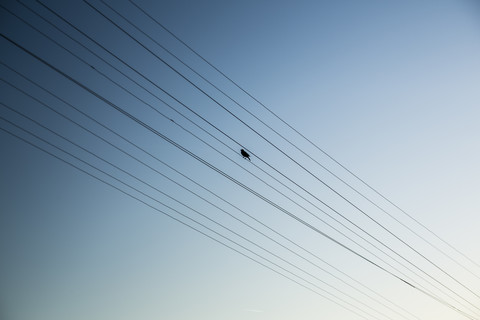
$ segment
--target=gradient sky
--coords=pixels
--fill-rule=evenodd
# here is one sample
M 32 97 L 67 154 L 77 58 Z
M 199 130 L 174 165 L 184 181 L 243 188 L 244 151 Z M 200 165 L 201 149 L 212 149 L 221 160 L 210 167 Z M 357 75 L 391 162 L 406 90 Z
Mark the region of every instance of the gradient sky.
M 480 5 L 475 1 L 159 1 L 137 0 L 142 7 L 202 55 L 310 139 L 472 260 L 480 262 L 480 143 Z M 177 320 L 264 319 L 363 319 L 355 314 L 223 246 L 14 137 L 1 130 L 0 211 L 0 318 L 9 320 L 102 319 L 173 319 Z M 5 40 L 1 39 L 0 60 L 137 144 L 181 172 L 303 246 L 337 268 L 421 319 L 467 319 L 304 227 L 128 119 Z M 197 128 L 13 0 L 1 4 L 173 119 L 233 159 L 229 161 L 107 80 L 6 11 L 0 10 L 1 32 L 246 185 L 375 261 L 374 257 L 240 169 L 237 162 L 323 218 L 321 212 L 257 169 L 255 164 L 282 179 L 254 156 L 249 162 Z M 392 231 L 476 292 L 480 292 L 480 269 L 413 222 L 366 187 L 268 113 L 125 0 L 106 1 L 208 79 L 321 163 L 474 273 L 467 272 L 367 202 L 269 130 L 119 18 L 98 0 L 91 0 L 93 4 L 267 138 Z M 480 305 L 480 300 L 375 225 L 185 81 L 81 1 L 46 1 L 44 3 L 256 154 L 365 229 L 475 305 Z M 322 289 L 332 290 L 317 280 L 325 282 L 394 319 L 404 319 L 259 235 L 1 81 L 0 101 L 77 143 L 177 199 L 317 276 L 301 275 Z M 284 242 L 204 190 L 128 144 L 0 64 L 1 77 L 241 219 Z M 0 115 L 121 179 L 175 209 L 223 233 L 218 226 L 0 105 Z M 221 135 L 32 0 L 24 3 L 195 121 L 237 152 L 241 147 Z M 97 175 L 94 170 L 0 119 L 0 126 Z M 297 274 L 301 272 L 234 235 L 229 237 Z M 176 213 L 137 192 L 127 190 L 140 199 L 177 217 Z M 100 173 L 99 177 L 127 191 L 120 183 Z M 318 203 L 301 190 L 292 187 L 312 202 Z M 398 267 L 417 282 L 418 277 Z M 443 298 L 443 293 L 425 286 Z M 381 315 L 360 306 L 383 320 Z M 349 297 L 341 297 L 357 306 Z

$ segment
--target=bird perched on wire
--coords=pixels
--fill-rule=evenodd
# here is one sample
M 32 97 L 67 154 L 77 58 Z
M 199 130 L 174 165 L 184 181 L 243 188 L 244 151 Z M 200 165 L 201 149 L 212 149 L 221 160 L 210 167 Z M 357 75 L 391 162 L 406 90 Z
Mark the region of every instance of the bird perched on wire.
M 243 149 L 242 148 L 240 152 L 244 159 L 246 159 L 250 161 L 251 161 L 250 159 L 250 155 Z

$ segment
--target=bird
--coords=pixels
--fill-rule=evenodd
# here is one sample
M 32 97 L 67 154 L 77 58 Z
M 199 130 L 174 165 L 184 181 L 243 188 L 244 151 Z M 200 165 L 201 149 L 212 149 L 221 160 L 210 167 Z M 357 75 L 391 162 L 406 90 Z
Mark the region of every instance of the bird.
M 244 159 L 246 159 L 250 161 L 251 161 L 250 159 L 250 155 L 243 149 L 242 148 L 240 152 Z

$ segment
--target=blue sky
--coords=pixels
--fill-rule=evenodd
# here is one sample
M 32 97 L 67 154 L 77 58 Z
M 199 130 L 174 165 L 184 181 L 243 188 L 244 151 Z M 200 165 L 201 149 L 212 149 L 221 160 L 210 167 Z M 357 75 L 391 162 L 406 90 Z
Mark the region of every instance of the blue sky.
M 480 7 L 473 1 L 364 1 L 293 1 L 289 2 L 225 1 L 137 1 L 139 5 L 272 110 L 450 244 L 479 263 L 479 157 Z M 2 147 L 0 187 L 0 308 L 5 319 L 317 319 L 321 318 L 358 319 L 363 318 L 172 220 L 162 214 L 2 131 L 0 137 Z M 466 319 L 460 315 L 306 228 L 125 117 L 2 38 L 0 77 L 233 215 L 249 223 L 354 286 L 353 278 L 401 307 L 386 308 L 262 236 L 142 164 L 1 81 L 1 102 L 47 127 L 130 173 L 121 172 L 1 105 L 1 116 L 148 194 L 128 191 L 143 201 L 178 218 L 178 214 L 160 205 L 157 200 L 221 233 L 229 234 L 207 219 L 215 220 L 244 237 L 230 234 L 230 238 L 298 275 L 317 286 L 380 318 L 403 319 Z M 414 253 L 297 166 L 96 13 L 82 1 L 44 1 L 50 7 L 252 152 L 252 163 L 240 158 L 239 146 L 197 118 L 180 105 L 58 19 L 34 0 L 24 3 L 95 52 L 222 141 L 214 139 L 14 1 L 5 1 L 3 5 L 97 68 L 93 70 L 1 8 L 0 25 L 2 33 L 247 186 L 378 263 L 377 258 L 309 214 L 304 208 L 336 226 L 318 207 L 332 214 L 306 192 L 284 181 L 309 203 L 267 176 L 260 168 L 283 182 L 283 178 L 262 163 L 262 159 L 382 241 L 399 254 L 460 295 L 457 302 L 406 269 L 377 253 L 415 282 L 472 315 L 480 311 L 461 298 L 478 305 L 480 299 Z M 480 268 L 425 231 L 285 126 L 126 1 L 106 1 L 225 92 L 312 157 L 475 274 L 467 272 L 373 206 L 268 129 L 128 25 L 99 1 L 91 3 L 130 31 L 156 53 L 286 153 L 476 293 L 480 283 Z M 0 127 L 10 131 L 127 191 L 124 185 L 0 119 Z M 9 70 L 6 64 L 163 161 L 169 168 Z M 212 195 L 218 195 L 323 259 L 324 263 L 306 254 Z M 100 75 L 99 70 L 166 115 L 166 119 Z M 246 168 L 296 201 L 299 207 L 240 168 Z M 231 158 L 225 158 L 175 124 L 181 125 Z M 270 256 L 251 243 L 259 244 L 285 260 Z M 165 194 L 206 215 L 201 217 Z M 133 177 L 143 180 L 158 190 L 150 188 Z M 184 176 L 209 189 L 210 193 Z

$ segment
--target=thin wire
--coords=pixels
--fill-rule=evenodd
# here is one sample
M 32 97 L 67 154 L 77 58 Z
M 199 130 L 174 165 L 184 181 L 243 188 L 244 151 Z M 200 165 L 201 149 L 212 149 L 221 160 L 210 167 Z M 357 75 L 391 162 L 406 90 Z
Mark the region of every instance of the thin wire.
M 251 174 L 256 177 L 270 187 L 296 204 L 301 208 L 305 210 L 324 223 L 334 230 L 336 231 L 374 256 L 404 276 L 406 275 L 393 266 L 377 255 L 358 243 L 350 237 L 327 222 L 313 214 L 313 213 L 296 202 L 275 188 L 247 170 Z M 93 132 L 84 126 L 73 120 L 67 116 L 61 113 L 34 97 L 28 93 L 9 82 L 2 78 L 0 80 L 14 88 L 20 92 L 34 100 L 57 114 L 78 126 L 84 130 L 94 135 L 103 141 L 122 151 L 115 146 Z M 369 242 L 372 245 L 383 253 L 387 254 L 373 244 Z M 355 231 L 350 229 L 346 226 L 345 227 L 353 232 L 360 237 Z M 227 159 L 231 161 L 236 164 L 231 159 L 227 157 Z M 156 171 L 156 170 L 147 165 L 151 169 Z M 190 133 L 196 137 L 191 131 Z M 399 262 L 395 258 L 394 261 Z M 75 109 L 80 112 L 76 107 Z M 81 114 L 88 116 L 84 113 Z M 226 157 L 222 152 L 221 154 Z M 199 139 L 203 142 L 205 141 Z M 409 279 L 410 283 L 412 281 Z M 2 65 L 4 64 L 0 62 Z
M 22 128 L 8 120 L 0 116 L 0 118 L 7 122 L 28 133 L 32 135 L 46 143 L 66 153 L 80 161 L 92 167 L 94 167 L 93 166 L 89 164 L 75 156 L 53 145 L 47 141 L 43 139 L 23 128 Z M 135 190 L 157 202 L 178 213 L 182 215 L 184 215 L 174 209 L 164 204 L 142 192 L 137 189 L 135 189 Z M 124 184 L 126 184 L 104 171 L 100 170 L 101 172 L 114 179 Z M 308 281 L 304 280 L 303 278 L 299 277 L 299 278 L 316 287 L 321 290 L 324 290 Z M 259 255 L 246 248 L 242 246 L 242 248 L 258 256 Z M 275 265 L 283 270 L 292 273 L 287 270 L 273 263 Z M 88 152 L 87 150 L 75 144 L 78 147 L 83 149 L 83 150 Z M 223 237 L 223 236 L 214 231 L 207 227 L 210 230 Z M 43 126 L 41 127 L 43 127 L 53 133 L 55 133 L 53 131 L 48 129 Z M 150 185 L 149 186 L 160 192 L 162 192 L 157 189 L 156 189 Z M 126 172 L 122 170 L 115 166 L 113 166 L 120 170 L 126 173 Z M 350 305 L 349 303 L 344 301 L 340 299 L 341 301 Z M 14 111 L 12 108 L 8 108 L 13 111 Z M 108 164 L 112 165 L 109 161 Z M 70 140 L 66 139 L 70 142 L 72 142 Z M 265 259 L 265 258 L 260 256 L 261 258 Z M 272 262 L 267 259 L 266 258 L 267 261 Z M 39 123 L 35 121 L 37 124 Z M 198 213 L 198 212 L 194 210 L 194 211 Z M 187 208 L 191 209 L 190 207 Z
M 374 244 L 360 235 L 355 231 L 350 228 L 328 213 L 323 210 L 301 195 L 259 167 L 256 164 L 255 166 L 261 170 L 269 176 L 293 192 L 300 197 L 314 206 L 319 210 L 326 214 L 332 219 L 340 224 L 348 230 L 352 232 L 359 237 L 398 263 L 405 267 L 404 265 L 394 258 L 389 255 L 384 251 Z M 309 210 L 304 207 L 280 191 L 247 170 L 247 173 L 248 172 L 261 181 L 306 211 L 314 217 L 324 223 L 328 225 L 328 226 L 358 245 L 356 241 L 352 239 L 344 233 L 340 231 L 324 220 L 320 218 Z M 86 64 L 94 70 L 98 72 L 102 75 L 134 96 L 138 99 L 146 104 L 151 108 L 162 116 L 167 117 L 152 106 L 131 93 L 130 91 L 121 86 L 116 82 L 112 80 L 104 74 L 99 71 L 94 67 L 87 62 L 77 56 L 74 54 L 72 54 Z M 405 277 L 406 275 L 402 272 L 380 257 L 363 246 L 361 244 L 360 247 L 368 252 L 401 274 Z M 171 119 L 167 118 L 179 126 L 183 129 L 197 138 L 218 152 L 229 160 L 232 161 L 232 160 L 212 146 L 201 139 L 190 131 L 184 128 Z M 232 148 L 189 119 L 187 118 L 191 122 L 230 149 L 233 150 Z M 70 51 L 60 44 L 41 32 L 35 27 L 27 23 L 29 26 L 38 31 L 52 41 L 69 52 L 72 53 Z M 117 57 L 112 53 L 95 41 L 95 43 L 111 54 L 129 67 L 133 70 L 138 73 L 135 69 L 131 68 L 131 66 L 127 64 L 122 60 Z M 200 117 L 205 121 L 221 132 L 225 135 L 232 140 L 236 142 L 234 139 L 227 135 L 205 119 Z M 371 237 L 378 241 L 377 239 L 376 239 L 351 221 L 347 219 L 347 220 L 361 230 L 366 233 Z M 178 113 L 178 111 L 159 98 L 157 97 L 159 100 L 165 104 Z M 283 175 L 283 174 L 274 168 L 262 159 L 263 162 L 275 170 Z M 410 271 L 419 277 L 419 275 L 410 269 L 411 268 L 406 267 Z M 317 200 L 323 203 L 318 197 Z M 54 26 L 59 30 L 62 31 L 58 27 Z M 234 163 L 238 166 L 237 162 L 232 162 Z M 244 167 L 240 166 L 244 170 L 246 170 Z M 430 281 L 426 282 L 432 285 Z M 78 44 L 84 45 L 77 41 Z M 187 108 L 192 111 L 191 109 L 184 105 Z M 453 298 L 456 302 L 459 301 Z M 184 115 L 180 114 L 181 115 L 186 118 Z M 25 20 L 19 18 L 23 21 Z M 95 40 L 89 38 L 93 41 Z M 293 180 L 292 182 L 296 184 Z M 307 192 L 309 191 L 303 189 Z M 12 13 L 13 15 L 18 16 Z
M 115 81 L 86 61 L 41 31 L 37 28 L 26 21 L 0 4 L 1 7 L 44 36 L 65 50 L 101 75 L 146 105 L 163 117 L 171 121 L 181 128 L 195 137 L 238 166 L 276 191 L 303 209 L 341 234 L 344 234 L 328 223 L 314 214 L 303 206 L 286 195 L 246 169 L 230 159 L 223 153 L 193 133 L 177 123 L 172 119 L 168 117 L 150 104 L 137 96 L 127 89 Z M 258 168 L 297 195 L 314 206 L 319 210 L 328 215 L 332 219 L 336 221 L 363 239 L 361 236 L 320 208 L 291 188 L 255 164 L 253 165 Z M 234 149 L 205 130 L 204 131 L 228 148 L 236 153 Z M 33 13 L 46 20 L 31 9 L 19 1 L 23 5 Z M 168 105 L 166 102 L 159 98 L 158 99 L 162 102 Z M 54 26 L 59 30 L 62 31 L 58 27 Z M 203 128 L 197 125 L 198 128 Z M 70 37 L 72 40 L 76 40 Z M 77 41 L 78 44 L 82 44 Z
M 245 89 L 206 59 L 190 46 L 168 29 L 156 19 L 132 0 L 127 0 L 133 5 L 168 33 L 181 43 L 198 57 L 219 73 L 231 83 L 251 98 L 284 124 L 288 126 L 292 130 L 329 158 L 346 171 L 382 198 L 392 205 L 435 237 L 478 267 L 480 267 L 480 264 L 476 262 L 444 240 L 434 232 L 394 203 L 381 193 L 342 164 L 332 156 L 309 139 L 256 98 Z M 424 239 L 430 245 L 459 265 L 467 271 L 474 275 L 478 278 L 478 276 L 464 266 L 460 264 L 446 253 L 432 244 L 428 240 Z M 395 218 L 391 217 L 415 234 L 423 239 L 423 238 Z M 318 162 L 307 155 L 311 159 L 327 171 L 331 173 L 331 172 Z M 306 153 L 300 150 L 300 151 L 306 155 Z M 337 177 L 340 180 L 345 183 L 343 180 Z M 363 194 L 358 193 L 364 197 Z M 337 176 L 332 173 L 332 175 Z
M 195 159 L 223 176 L 256 196 L 309 228 L 319 234 L 361 258 L 413 288 L 418 290 L 418 288 L 381 266 L 352 249 L 305 221 L 291 213 L 287 210 L 245 185 L 240 182 L 193 153 L 140 120 L 97 93 L 71 77 L 41 58 L 3 34 L 2 32 L 0 35 L 5 39 L 47 66 L 84 89 L 110 106 L 153 133 L 167 142 L 171 144 Z M 463 314 L 463 311 L 448 303 L 436 297 L 434 298 L 438 301 L 442 301 L 443 303 L 459 313 Z M 420 289 L 419 291 L 429 296 L 432 296 Z
M 273 206 L 300 222 L 302 220 L 260 194 L 209 163 L 200 157 L 191 152 L 172 140 L 145 123 L 94 91 L 57 68 L 9 38 L 2 33 L 1 36 L 5 39 L 47 66 L 82 88 L 116 110 L 161 138 L 196 159 L 202 163 L 233 182 L 234 182 Z M 324 233 L 320 230 L 311 225 L 306 222 L 303 222 L 308 226 L 338 244 L 344 247 L 344 245 Z M 401 280 L 408 284 L 404 279 L 398 278 Z M 345 249 L 352 250 L 345 246 Z M 369 262 L 368 258 L 364 258 Z M 376 264 L 372 261 L 371 263 Z M 409 284 L 413 287 L 415 286 Z M 352 251 L 352 253 L 356 251 Z
M 278 180 L 277 179 L 277 181 L 278 181 Z
M 37 28 L 26 21 L 0 4 L 1 7 L 44 36 L 48 39 L 68 52 L 101 75 L 115 84 L 145 104 L 165 118 L 172 121 L 178 126 L 218 152 L 227 159 L 238 166 L 239 165 L 217 149 L 203 140 L 193 133 L 169 118 L 157 109 L 147 102 L 143 100 L 121 85 L 107 76 L 89 63 L 41 31 Z M 303 206 L 286 195 L 246 169 L 240 165 L 240 167 L 270 187 L 315 217 L 351 241 L 355 243 L 355 241 L 324 220 L 314 214 Z M 363 239 L 360 235 L 321 209 L 316 206 L 314 206 L 342 225 L 349 230 L 355 233 L 355 234 Z M 386 252 L 383 251 L 367 240 L 367 242 L 384 253 Z M 361 247 L 378 258 L 378 256 L 374 254 L 369 250 L 362 246 Z M 28 95 L 28 94 L 14 86 L 18 90 Z M 381 258 L 379 259 L 385 263 L 385 261 Z M 387 265 L 393 267 L 388 262 Z M 270 175 L 270 176 L 278 181 L 277 179 Z M 293 191 L 292 189 L 285 185 L 288 188 Z M 398 273 L 398 269 L 394 268 Z M 228 146 L 232 151 L 234 150 Z M 82 125 L 81 127 L 85 129 Z M 300 195 L 294 191 L 298 195 Z
M 118 68 L 113 65 L 109 62 L 97 54 L 92 50 L 85 45 L 68 34 L 63 30 L 42 16 L 22 2 L 18 0 L 16 1 L 18 2 L 31 12 L 53 27 L 57 30 L 82 47 L 109 66 L 118 72 L 137 85 L 138 87 L 147 92 L 169 108 L 176 113 L 208 134 L 214 138 L 218 141 L 226 145 L 225 143 L 214 136 L 181 113 L 164 100 L 141 84 Z M 114 57 L 123 64 L 128 67 L 139 75 L 142 75 L 139 73 L 125 62 L 117 56 L 84 33 L 80 29 L 75 29 L 83 35 Z M 37 28 L 29 24 L 31 27 L 45 36 L 50 39 L 50 38 L 43 33 Z M 98 71 L 97 69 L 88 63 L 91 68 Z M 61 47 L 68 51 L 65 47 L 57 43 Z M 158 110 L 154 107 L 154 111 L 158 112 Z M 69 25 L 74 28 L 76 28 L 72 25 Z M 12 13 L 13 15 L 18 16 Z
M 38 3 L 83 35 L 96 44 L 109 53 L 133 71 L 142 77 L 163 92 L 173 99 L 178 103 L 200 118 L 228 138 L 240 146 L 242 145 L 196 112 L 159 86 L 139 72 L 103 46 L 72 24 L 67 20 L 50 8 L 41 2 L 36 0 Z M 350 220 L 345 217 L 331 207 L 315 196 L 307 190 L 300 186 L 281 172 L 276 169 L 269 164 L 258 156 L 256 157 L 261 160 L 261 161 L 281 175 L 286 178 L 293 183 L 309 194 L 328 207 L 333 211 L 340 215 L 345 219 L 359 228 L 359 227 Z M 435 279 L 412 263 L 408 260 L 401 256 L 400 257 L 406 261 L 443 286 L 447 289 L 472 305 L 472 304 L 446 286 L 442 283 Z M 387 248 L 395 254 L 398 255 L 398 253 L 390 248 L 380 241 L 365 231 L 366 230 L 360 229 L 364 232 Z
M 210 95 L 176 69 L 160 57 L 112 20 L 87 1 L 82 0 L 88 5 L 107 20 L 115 26 L 121 31 L 137 43 L 185 80 L 219 106 L 268 143 L 292 161 L 310 175 L 329 189 L 373 222 L 406 246 L 435 267 L 465 289 L 480 299 L 480 296 L 470 288 L 454 277 L 448 272 L 416 249 L 411 245 L 390 230 L 352 202 L 318 177 L 309 170 L 286 153 L 245 122 Z M 467 300 L 466 301 L 480 311 L 480 308 Z
M 301 188 L 322 203 L 341 216 L 349 222 L 361 230 L 372 238 L 397 255 L 398 255 L 404 260 L 415 267 L 446 288 L 464 300 L 471 304 L 471 303 L 464 299 L 449 288 L 444 285 L 419 268 L 408 260 L 403 257 L 367 232 L 332 208 L 312 194 L 307 190 L 300 186 L 292 180 L 276 169 L 259 157 L 258 157 L 264 163 Z M 52 10 L 41 3 L 42 2 L 36 1 L 38 2 L 60 18 L 67 23 L 83 34 L 98 45 L 111 54 L 120 61 L 138 74 L 139 74 L 158 88 L 173 98 L 182 105 L 205 121 L 226 136 L 233 141 L 240 145 L 239 143 L 202 117 L 195 112 L 190 108 L 182 103 L 177 99 L 164 90 L 147 78 L 134 69 L 133 68 L 104 47 L 77 28 L 56 13 Z M 371 242 L 360 236 L 362 239 L 366 241 L 385 254 L 385 252 L 374 245 Z M 349 230 L 353 232 L 358 236 L 359 235 L 350 228 L 341 223 L 345 227 Z M 326 214 L 331 218 L 340 223 L 337 219 L 333 218 L 330 214 Z M 383 259 L 379 259 L 391 267 L 391 264 L 386 263 Z M 327 223 L 322 219 L 319 220 L 323 222 L 332 227 L 331 225 Z M 398 263 L 398 260 L 392 258 L 391 256 L 387 255 L 388 256 Z M 399 271 L 398 269 L 393 267 L 394 270 Z M 320 210 L 326 213 L 326 212 L 315 206 Z M 379 258 L 377 255 L 373 254 L 375 257 Z M 337 228 L 333 229 L 339 232 Z M 367 251 L 372 254 L 372 252 L 368 250 Z M 453 299 L 457 302 L 459 300 Z M 94 69 L 96 68 L 89 65 Z M 314 217 L 318 218 L 315 214 Z M 341 231 L 340 233 L 345 236 Z M 151 108 L 155 109 L 150 105 Z M 81 58 L 80 60 L 84 62 Z M 165 103 L 162 99 L 161 101 Z M 299 204 L 294 201 L 294 203 Z M 307 212 L 312 213 L 307 210 Z M 348 236 L 347 238 L 351 240 Z M 365 249 L 362 245 L 361 247 Z M 405 276 L 402 272 L 401 274 Z M 295 192 L 297 195 L 299 194 Z M 277 179 L 274 180 L 278 181 Z M 280 194 L 284 195 L 283 193 Z M 430 282 L 427 283 L 431 284 Z
M 63 159 L 56 155 L 15 134 L 4 128 L 0 127 L 1 130 L 44 152 L 86 174 L 95 179 L 111 187 L 140 202 L 160 213 L 180 223 L 230 249 L 253 261 L 274 272 L 303 287 L 349 311 L 364 319 L 369 319 L 355 311 L 318 292 L 304 284 L 257 260 L 251 257 L 237 249 L 196 228 L 181 220 L 157 208 L 143 200 L 96 176 L 79 167 L 68 161 Z M 235 244 L 245 250 L 253 254 L 258 256 L 258 254 L 217 232 L 205 225 L 189 217 L 174 209 L 167 206 L 170 209 L 185 218 L 205 228 L 215 234 Z M 93 167 L 93 168 L 126 186 L 164 206 L 166 205 L 151 197 L 139 190 L 97 168 Z M 292 273 L 273 262 L 260 256 L 259 257 L 267 261 L 286 272 Z M 308 281 L 294 274 L 293 275 L 311 285 L 316 286 Z M 82 162 L 82 160 L 67 152 L 70 155 Z
M 200 162 L 248 191 L 300 222 L 304 220 L 297 217 L 275 203 L 242 183 L 209 163 L 202 158 L 194 154 L 147 124 L 140 120 L 110 101 L 57 68 L 9 38 L 2 33 L 2 37 L 52 69 L 96 97 L 135 122 L 169 143 L 181 150 Z M 304 222 L 305 225 L 346 249 L 362 257 L 363 256 L 334 239 L 329 236 L 305 221 Z M 364 259 L 377 266 L 383 270 L 394 275 L 394 274 L 365 257 Z M 413 285 L 395 275 L 400 280 L 414 287 Z
M 163 117 L 170 120 L 182 129 L 195 137 L 233 163 L 249 173 L 254 177 L 262 182 L 307 212 L 314 217 L 327 225 L 331 228 L 351 241 L 355 243 L 355 241 L 332 225 L 316 215 L 312 212 L 265 181 L 252 173 L 229 158 L 223 153 L 187 129 L 177 123 L 171 119 L 147 102 L 140 98 L 96 68 L 88 62 L 71 51 L 23 19 L 0 4 L 2 8 L 32 28 L 57 45 L 65 50 L 98 73 L 146 105 Z M 314 206 L 335 221 L 339 223 L 344 227 L 383 253 L 390 257 L 389 255 L 372 243 L 364 238 L 356 232 L 338 220 L 286 185 L 256 165 L 255 166 L 293 192 Z M 400 271 L 363 246 L 359 246 L 375 256 L 398 272 Z M 225 144 L 224 145 L 235 152 L 233 148 Z M 27 93 L 14 86 L 18 90 L 28 95 Z M 27 9 L 32 10 L 22 3 Z M 392 259 L 398 263 L 399 263 L 397 259 Z M 164 101 L 160 99 L 161 102 L 165 103 Z M 404 276 L 406 275 L 400 272 Z
M 202 213 L 165 192 L 139 178 L 109 161 L 99 156 L 87 148 L 83 147 L 55 131 L 49 128 L 28 116 L 1 102 L 0 103 L 4 107 L 30 121 L 65 141 L 66 141 L 87 153 L 138 181 L 177 203 L 192 211 L 218 226 L 237 236 L 247 242 L 271 255 L 298 270 L 315 279 L 321 283 L 349 298 L 367 308 L 389 319 L 393 319 L 389 316 L 375 309 L 347 293 L 346 293 L 321 279 L 317 276 L 301 268 L 271 251 L 231 229 Z M 247 223 L 215 205 L 204 198 L 193 192 L 190 192 L 215 207 L 244 225 L 278 244 L 279 243 L 275 241 L 262 232 L 251 226 Z M 377 317 L 372 315 L 358 307 L 350 303 L 330 292 L 318 286 L 314 286 L 318 289 L 338 299 L 344 303 L 354 308 L 356 308 L 377 319 Z M 8 120 L 1 116 L 0 118 L 16 127 L 33 135 L 45 142 L 44 140 Z
M 48 90 L 40 86 L 17 71 L 6 65 L 0 61 L 0 63 L 26 80 L 47 92 L 64 103 L 83 115 L 98 124 L 142 151 L 148 154 L 161 163 L 190 180 L 189 178 L 153 155 L 130 141 L 109 128 L 74 106 L 59 97 Z M 73 123 L 88 132 L 96 136 L 100 139 L 109 144 L 109 142 L 82 125 L 54 109 L 48 105 L 34 97 L 28 93 L 2 78 L 0 80 L 24 94 L 65 119 Z M 341 234 L 354 243 L 374 256 L 405 277 L 411 282 L 411 279 L 402 272 L 368 249 L 361 245 L 344 233 L 340 231 L 323 220 L 324 219 L 316 218 L 325 223 L 330 227 Z M 377 247 L 366 239 L 362 238 L 380 251 L 388 256 L 389 255 Z M 452 299 L 468 309 L 466 306 L 454 298 L 449 296 Z M 428 290 L 417 284 L 415 285 L 421 288 L 425 291 L 429 291 Z M 348 226 L 344 226 L 360 237 L 355 231 L 348 228 Z M 395 259 L 390 257 L 395 261 L 405 267 L 404 265 L 399 262 Z M 431 282 L 422 279 L 431 285 L 435 287 Z M 406 267 L 410 271 L 419 276 L 414 272 Z M 271 186 L 267 182 L 267 186 Z M 112 145 L 113 147 L 117 148 L 116 146 Z M 277 189 L 273 188 L 274 190 L 278 191 Z M 288 196 L 283 195 L 289 199 Z M 433 295 L 430 291 L 429 293 Z M 260 179 L 260 181 L 264 181 Z M 284 194 L 280 192 L 280 194 Z
M 74 25 L 55 11 L 38 0 L 34 0 L 46 9 L 78 32 L 104 50 L 128 68 L 134 72 L 152 85 L 175 101 L 198 117 L 221 133 L 226 137 L 239 146 L 243 146 L 240 143 L 228 135 L 194 110 L 188 106 L 144 75 L 123 60 L 97 41 L 81 30 Z M 173 108 L 177 113 L 179 112 Z M 172 107 L 167 104 L 167 106 Z M 181 116 L 185 117 L 184 115 Z
M 393 219 L 419 238 L 441 253 L 450 260 L 480 280 L 480 277 L 455 259 L 449 255 L 404 223 L 387 211 L 382 207 L 340 177 L 304 151 L 280 133 L 247 109 L 241 104 L 206 78 L 182 60 L 175 54 L 166 48 L 156 40 L 133 23 L 127 18 L 103 0 L 98 0 L 119 16 L 130 25 L 141 33 L 190 70 L 242 109 L 272 131 L 281 138 L 315 163 L 334 177 L 370 203 Z
M 324 260 L 320 257 L 291 240 L 259 220 L 253 215 L 249 214 L 192 179 L 144 149 L 138 146 L 112 129 L 106 126 L 61 98 L 36 83 L 0 61 L 0 63 L 37 87 L 48 93 L 57 99 L 91 120 L 139 150 L 145 153 L 154 159 L 209 193 L 237 210 L 289 242 L 298 248 L 316 258 L 363 287 L 403 311 L 418 319 L 419 318 L 400 306 L 391 301 L 337 268 Z M 152 167 L 109 142 L 70 118 L 52 108 L 9 82 L 1 79 L 3 81 L 34 100 L 65 118 L 120 151 L 131 157 L 167 179 L 183 188 L 183 186 Z M 303 257 L 301 258 L 305 260 L 359 292 L 388 308 L 389 307 L 346 282 L 333 274 L 307 259 Z M 297 252 L 286 247 L 274 240 L 271 240 L 276 242 L 283 247 L 298 256 L 300 256 Z M 192 190 L 186 189 L 190 192 Z M 392 309 L 394 312 L 398 313 Z

